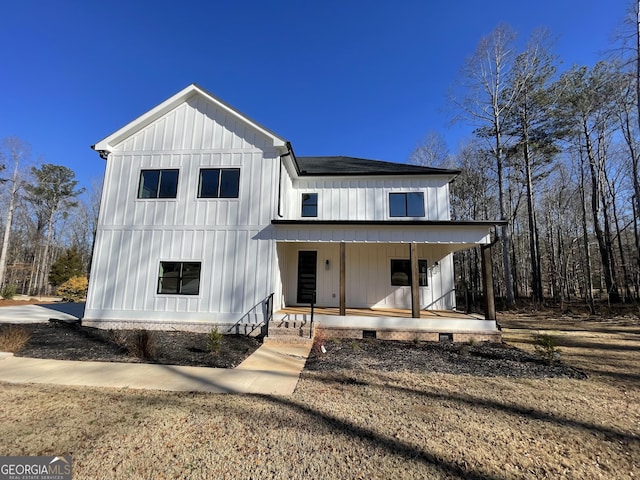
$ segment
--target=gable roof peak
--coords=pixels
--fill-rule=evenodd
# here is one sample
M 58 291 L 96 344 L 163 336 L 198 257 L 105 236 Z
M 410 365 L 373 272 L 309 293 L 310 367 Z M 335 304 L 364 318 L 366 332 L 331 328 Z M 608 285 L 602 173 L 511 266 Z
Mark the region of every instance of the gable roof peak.
M 272 140 L 274 147 L 281 147 L 286 148 L 288 142 L 278 135 L 251 119 L 203 88 L 196 83 L 192 83 L 153 108 L 127 124 L 107 137 L 101 140 L 91 147 L 100 153 L 101 157 L 105 158 L 117 145 L 130 136 L 139 131 L 178 106 L 194 96 L 198 95 L 248 124 Z

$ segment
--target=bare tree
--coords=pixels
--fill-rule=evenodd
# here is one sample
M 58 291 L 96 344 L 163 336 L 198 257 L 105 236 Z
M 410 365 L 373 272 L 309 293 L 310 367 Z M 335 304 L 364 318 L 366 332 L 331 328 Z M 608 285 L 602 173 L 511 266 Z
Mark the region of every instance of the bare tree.
M 7 137 L 2 142 L 3 149 L 0 153 L 2 160 L 10 163 L 13 168 L 11 178 L 7 181 L 9 185 L 8 211 L 5 221 L 2 245 L 0 256 L 0 288 L 4 285 L 5 277 L 11 231 L 13 223 L 13 219 L 16 206 L 18 192 L 20 185 L 19 179 L 20 163 L 30 156 L 30 147 L 27 143 L 16 137 Z
M 419 143 L 409 157 L 409 163 L 417 165 L 433 167 L 438 167 L 446 165 L 450 156 L 448 147 L 444 136 L 439 132 L 434 130 L 430 130 Z
M 498 180 L 498 196 L 501 220 L 509 220 L 507 216 L 505 184 L 506 177 L 504 123 L 505 117 L 509 115 L 519 91 L 509 88 L 507 80 L 512 71 L 516 56 L 514 44 L 516 36 L 515 32 L 507 25 L 499 25 L 488 35 L 480 40 L 475 52 L 467 61 L 458 84 L 451 95 L 451 99 L 458 113 L 456 120 L 463 120 L 477 127 L 476 133 L 489 141 L 495 164 Z M 502 242 L 504 274 L 507 306 L 513 305 L 514 295 L 510 256 L 510 225 L 503 225 L 500 230 L 500 238 Z M 459 97 L 455 92 L 461 92 Z

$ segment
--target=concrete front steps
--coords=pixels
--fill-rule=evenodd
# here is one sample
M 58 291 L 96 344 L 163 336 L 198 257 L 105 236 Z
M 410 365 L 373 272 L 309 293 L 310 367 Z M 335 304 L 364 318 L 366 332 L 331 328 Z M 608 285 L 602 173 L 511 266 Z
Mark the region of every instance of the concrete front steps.
M 313 342 L 313 329 L 311 326 L 310 318 L 306 318 L 307 315 L 285 315 L 276 315 L 269 323 L 268 328 L 268 335 L 264 337 L 263 344 L 282 344 L 311 345 Z

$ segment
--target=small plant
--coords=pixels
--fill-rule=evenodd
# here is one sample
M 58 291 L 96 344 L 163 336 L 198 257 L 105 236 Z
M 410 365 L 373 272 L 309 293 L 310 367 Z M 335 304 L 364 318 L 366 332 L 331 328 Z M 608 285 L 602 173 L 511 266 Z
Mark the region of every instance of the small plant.
M 207 335 L 207 348 L 210 353 L 215 354 L 219 352 L 222 346 L 223 334 L 219 331 L 217 326 L 212 328 Z
M 13 284 L 6 284 L 2 289 L 0 292 L 0 295 L 3 299 L 8 300 L 12 300 L 14 297 L 16 293 L 16 286 Z
M 19 326 L 9 325 L 0 330 L 0 351 L 14 353 L 20 351 L 26 345 L 30 338 L 30 333 L 24 328 Z
M 109 338 L 112 342 L 120 347 L 127 349 L 127 339 L 125 334 L 122 330 L 114 329 L 109 329 L 108 334 Z
M 539 333 L 534 336 L 534 340 L 535 350 L 536 354 L 545 360 L 550 364 L 559 359 L 560 351 L 557 347 L 557 343 L 554 337 L 550 335 L 546 334 L 541 334 Z
M 473 347 L 473 346 L 477 344 L 478 342 L 475 337 L 470 337 L 468 341 L 469 346 Z
M 88 278 L 83 276 L 81 277 L 72 277 L 57 288 L 57 294 L 61 297 L 63 301 L 74 302 L 78 302 L 86 299 L 88 287 Z
M 362 348 L 360 344 L 356 341 L 354 339 L 351 343 L 351 347 L 353 351 L 358 351 L 362 350 Z
M 156 347 L 155 338 L 152 333 L 145 329 L 135 331 L 129 345 L 129 349 L 132 354 L 141 359 L 151 360 L 155 358 L 156 352 Z

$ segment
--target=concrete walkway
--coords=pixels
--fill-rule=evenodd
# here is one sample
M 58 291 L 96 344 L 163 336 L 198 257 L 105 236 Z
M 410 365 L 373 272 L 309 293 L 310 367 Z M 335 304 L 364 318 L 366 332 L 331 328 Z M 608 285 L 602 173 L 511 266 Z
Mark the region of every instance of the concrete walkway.
M 145 389 L 175 391 L 194 391 L 216 393 L 243 393 L 277 395 L 291 395 L 295 389 L 311 346 L 285 345 L 263 345 L 235 369 L 230 369 L 131 363 L 54 360 L 17 357 L 10 354 L 0 353 L 0 382 L 19 383 L 33 383 L 118 388 Z
M 216 393 L 243 393 L 277 395 L 290 395 L 294 391 L 310 351 L 311 345 L 268 344 L 261 346 L 235 369 L 179 366 L 149 364 L 56 360 L 17 357 L 7 353 L 0 353 L 0 382 L 54 384 L 80 386 L 178 391 L 194 391 Z M 72 314 L 63 312 L 61 307 L 26 305 L 25 306 L 0 308 L 0 322 L 22 323 L 47 322 L 49 318 L 78 318 Z

